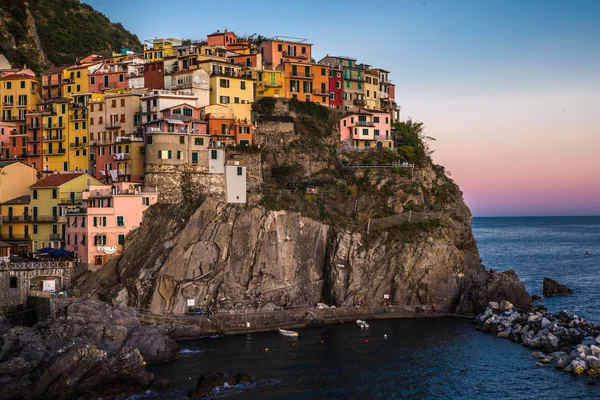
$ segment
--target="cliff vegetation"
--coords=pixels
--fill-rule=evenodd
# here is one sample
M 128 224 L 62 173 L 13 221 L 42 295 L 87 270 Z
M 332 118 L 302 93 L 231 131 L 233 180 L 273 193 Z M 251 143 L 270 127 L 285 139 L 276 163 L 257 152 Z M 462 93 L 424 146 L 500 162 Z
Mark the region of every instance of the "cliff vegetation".
M 142 47 L 137 36 L 129 32 L 119 23 L 113 23 L 105 16 L 91 7 L 76 0 L 3 0 L 0 4 L 0 50 L 15 67 L 21 67 L 25 64 L 38 72 L 49 67 L 75 62 L 76 58 L 85 56 L 91 53 L 98 53 L 116 51 L 123 47 L 139 51 Z

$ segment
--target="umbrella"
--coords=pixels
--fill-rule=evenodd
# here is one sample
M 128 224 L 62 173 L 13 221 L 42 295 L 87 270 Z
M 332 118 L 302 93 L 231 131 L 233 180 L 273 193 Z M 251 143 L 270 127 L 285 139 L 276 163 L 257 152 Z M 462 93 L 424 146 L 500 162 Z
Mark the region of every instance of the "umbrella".
M 55 250 L 56 250 L 56 249 L 49 247 L 41 249 L 40 250 L 39 248 L 38 253 L 49 253 Z
M 60 249 L 49 252 L 51 253 L 48 254 L 53 257 L 62 257 L 69 256 L 73 253 L 71 252 L 63 249 Z

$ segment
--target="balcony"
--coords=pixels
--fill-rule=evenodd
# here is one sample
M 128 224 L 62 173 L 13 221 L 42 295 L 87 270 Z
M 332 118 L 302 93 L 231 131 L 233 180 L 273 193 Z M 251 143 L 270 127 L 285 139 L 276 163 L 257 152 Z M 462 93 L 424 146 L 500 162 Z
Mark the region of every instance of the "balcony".
M 72 193 L 74 194 L 62 195 L 59 200 L 59 204 L 64 205 L 71 205 L 78 204 L 81 202 L 82 198 L 82 194 L 80 193 Z
M 70 148 L 76 148 L 87 147 L 87 142 L 77 142 L 73 143 L 70 143 Z
M 352 75 L 348 74 L 350 75 L 345 75 L 343 79 L 345 80 L 349 80 L 363 82 L 365 81 L 365 77 L 356 75 Z
M 355 121 L 354 125 L 358 126 L 373 127 L 375 126 L 373 122 L 371 121 Z
M 61 136 L 54 136 L 50 135 L 48 136 L 44 136 L 43 139 L 44 141 L 53 142 L 61 142 L 65 140 L 65 137 Z
M 87 108 L 87 104 L 83 103 L 76 102 L 74 103 L 70 103 L 70 107 L 74 109 L 85 109 Z
M 366 105 L 366 101 L 362 99 L 354 99 L 353 102 L 354 105 L 357 106 L 364 106 Z
M 41 137 L 39 136 L 33 136 L 35 137 L 28 138 L 28 143 L 39 143 L 41 141 Z
M 77 114 L 71 115 L 69 116 L 69 120 L 71 121 L 82 120 L 86 120 L 87 118 L 87 114 L 85 113 L 79 114 L 75 113 Z
M 24 235 L 26 234 L 2 234 L 4 235 L 0 235 L 0 240 L 5 241 L 24 240 L 31 240 L 31 236 L 30 234 Z
M 308 55 L 306 54 L 297 54 L 293 52 L 283 51 L 282 54 L 283 57 L 287 57 L 304 59 L 308 59 Z
M 112 157 L 113 160 L 130 160 L 130 158 L 131 158 L 129 153 L 121 153 L 117 154 L 113 154 Z
M 6 215 L 2 215 L 2 221 L 3 223 L 12 222 L 29 222 L 33 221 L 33 219 L 32 215 L 23 214 L 21 215 L 13 215 L 10 214 Z
M 109 130 L 116 129 L 120 129 L 121 125 L 120 126 L 120 122 L 116 121 L 112 122 L 109 122 L 105 123 L 105 129 Z
M 21 117 L 22 116 L 5 116 L 7 117 L 2 117 L 1 121 L 2 120 L 4 122 L 18 122 L 23 121 L 25 120 L 25 116 Z
M 17 104 L 17 107 L 27 107 L 27 103 L 26 103 L 21 102 Z
M 14 103 L 11 101 L 5 101 L 7 102 L 2 102 L 2 106 L 5 107 L 13 107 Z
M 37 150 L 32 150 L 28 152 L 26 156 L 29 157 L 38 157 L 40 156 L 40 152 L 39 149 Z
M 246 79 L 255 79 L 254 75 L 252 73 L 246 72 L 238 72 L 234 70 L 214 70 L 211 72 L 211 76 L 223 76 L 239 78 Z
M 319 89 L 314 89 L 313 92 L 314 95 L 325 96 L 329 96 L 329 92 L 327 90 Z
M 47 124 L 43 124 L 43 128 L 46 129 L 63 129 L 65 125 L 64 126 L 64 122 L 59 122 L 61 123 Z
M 260 81 L 257 85 L 258 88 L 267 87 L 282 87 L 284 86 L 283 81 L 277 80 L 273 81 L 261 82 Z
M 97 146 L 110 145 L 114 144 L 114 141 L 111 139 L 101 139 L 97 140 L 94 140 L 89 143 L 93 146 Z
M 33 215 L 31 221 L 34 222 L 58 222 L 59 218 L 59 215 L 46 215 L 42 216 L 38 215 Z
M 118 171 L 118 175 L 121 176 L 131 175 L 131 170 L 127 169 L 119 169 Z
M 312 79 L 314 78 L 314 74 L 306 74 L 305 72 L 293 71 L 292 69 L 291 76 L 295 78 Z
M 60 148 L 52 152 L 46 149 L 43 150 L 43 155 L 54 156 L 58 156 L 66 154 L 66 149 L 62 148 Z
M 72 78 L 65 78 L 67 79 L 63 79 L 62 83 L 65 84 L 72 84 L 74 83 L 74 79 Z
M 38 124 L 30 124 L 32 125 L 27 125 L 26 128 L 28 130 L 36 130 L 40 129 L 40 125 Z
M 50 234 L 49 237 L 50 240 L 53 240 L 64 241 L 64 239 L 62 235 L 60 234 Z

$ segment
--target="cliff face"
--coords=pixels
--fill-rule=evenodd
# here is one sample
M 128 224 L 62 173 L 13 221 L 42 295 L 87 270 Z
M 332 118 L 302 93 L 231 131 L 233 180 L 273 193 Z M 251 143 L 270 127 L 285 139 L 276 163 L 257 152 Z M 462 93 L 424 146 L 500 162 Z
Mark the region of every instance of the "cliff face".
M 15 67 L 21 68 L 24 64 L 37 71 L 56 65 L 73 63 L 77 57 L 82 57 L 95 52 L 118 50 L 124 46 L 141 51 L 141 44 L 137 36 L 130 33 L 120 23 L 113 23 L 106 17 L 89 6 L 76 0 L 5 0 L 0 3 L 0 50 Z
M 280 132 L 287 140 L 277 140 L 278 132 L 269 121 L 269 135 L 263 130 L 258 139 L 264 146 L 261 154 L 265 179 L 259 201 L 246 205 L 229 205 L 210 197 L 192 212 L 184 213 L 173 207 L 158 206 L 150 210 L 142 226 L 128 238 L 125 252 L 117 267 L 118 283 L 107 285 L 104 294 L 107 298 L 155 313 L 185 313 L 188 299 L 193 299 L 196 306 L 218 311 L 259 309 L 270 310 L 283 306 L 313 306 L 318 302 L 339 306 L 351 306 L 360 300 L 369 305 L 380 305 L 387 294 L 394 303 L 404 305 L 437 305 L 440 310 L 470 313 L 478 310 L 492 300 L 508 300 L 521 307 L 529 305 L 529 296 L 515 274 L 487 272 L 482 265 L 470 225 L 471 217 L 459 191 L 439 167 L 426 162 L 414 173 L 398 168 L 347 168 L 369 157 L 379 164 L 390 155 L 386 150 L 337 156 L 333 145 L 335 116 L 315 117 L 285 109 L 280 112 L 295 115 L 296 121 L 293 131 L 288 126 Z M 305 126 L 312 126 L 312 142 L 306 142 Z M 308 182 L 318 187 L 306 190 L 301 186 Z M 297 140 L 305 140 L 302 146 L 293 144 Z

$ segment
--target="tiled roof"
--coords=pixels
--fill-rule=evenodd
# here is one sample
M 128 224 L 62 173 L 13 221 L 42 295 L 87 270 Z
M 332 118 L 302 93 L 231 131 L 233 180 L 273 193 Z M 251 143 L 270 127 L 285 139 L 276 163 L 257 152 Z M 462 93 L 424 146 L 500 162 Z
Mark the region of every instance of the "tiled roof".
M 4 202 L 1 204 L 29 204 L 30 202 L 30 196 L 28 195 L 23 195 Z
M 53 73 L 60 72 L 66 69 L 69 66 L 64 65 L 62 66 L 55 67 L 48 69 L 41 74 L 43 75 L 49 75 Z
M 30 188 L 51 187 L 57 187 L 61 186 L 66 183 L 85 174 L 86 173 L 56 173 L 42 179 L 34 184 L 30 186 Z
M 18 74 L 13 74 L 7 75 L 1 78 L 0 79 L 4 80 L 17 79 L 29 78 L 30 79 L 38 79 L 34 76 L 32 76 L 27 74 L 17 73 Z

